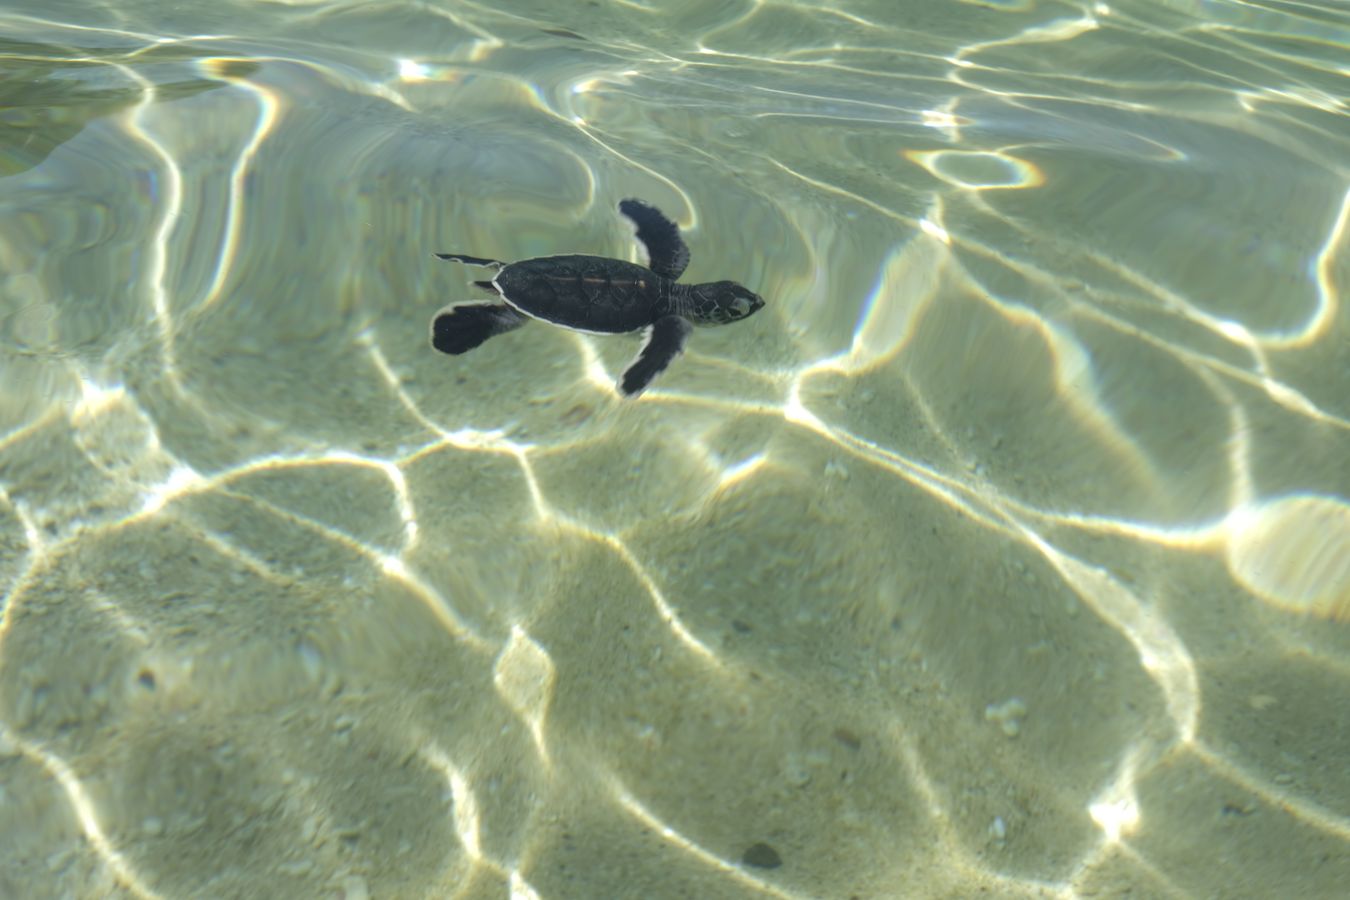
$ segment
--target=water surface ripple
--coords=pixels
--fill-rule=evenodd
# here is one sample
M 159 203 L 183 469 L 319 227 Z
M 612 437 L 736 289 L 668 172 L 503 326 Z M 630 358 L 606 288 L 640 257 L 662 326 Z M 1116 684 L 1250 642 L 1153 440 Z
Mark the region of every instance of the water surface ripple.
M 1332 897 L 1350 881 L 1350 248 L 1350 16 L 1341 5 L 1256 0 L 712 2 L 64 2 L 12 0 L 0 14 L 0 875 L 0 896 L 126 898 Z M 428 318 L 482 275 L 431 257 L 444 249 L 510 259 L 568 251 L 637 257 L 616 201 L 643 196 L 680 222 L 693 254 L 688 280 L 736 279 L 769 301 L 753 319 L 696 333 L 688 351 L 637 401 L 613 388 L 637 341 L 530 326 L 451 359 L 428 347 Z

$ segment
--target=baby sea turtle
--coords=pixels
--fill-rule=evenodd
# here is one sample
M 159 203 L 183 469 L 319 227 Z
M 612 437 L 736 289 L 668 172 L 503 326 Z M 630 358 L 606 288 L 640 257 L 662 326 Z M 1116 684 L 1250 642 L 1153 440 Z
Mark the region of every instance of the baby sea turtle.
M 436 350 L 455 355 L 465 353 L 492 337 L 520 327 L 532 318 L 577 331 L 605 334 L 645 331 L 644 343 L 636 359 L 626 368 L 617 386 L 626 397 L 640 393 L 682 351 L 693 325 L 717 325 L 744 319 L 764 306 L 762 298 L 739 284 L 727 281 L 688 285 L 676 283 L 691 258 L 676 224 L 653 206 L 633 198 L 619 203 L 619 211 L 633 222 L 650 262 L 649 267 L 615 259 L 584 255 L 565 255 L 535 258 L 511 263 L 453 253 L 435 253 L 438 258 L 499 269 L 491 281 L 475 281 L 474 285 L 495 293 L 501 302 L 463 302 L 445 307 L 432 318 L 431 341 Z

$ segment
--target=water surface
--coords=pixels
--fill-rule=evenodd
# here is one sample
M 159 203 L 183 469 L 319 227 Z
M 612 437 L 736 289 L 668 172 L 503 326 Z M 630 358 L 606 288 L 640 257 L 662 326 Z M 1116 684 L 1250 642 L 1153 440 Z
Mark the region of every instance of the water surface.
M 0 15 L 0 896 L 83 897 L 1329 897 L 1350 880 L 1350 316 L 1343 305 L 1350 276 L 1350 15 L 1336 3 L 1228 2 L 512 2 L 11 3 Z M 428 319 L 482 274 L 432 257 L 440 249 L 510 259 L 571 251 L 638 257 L 616 202 L 643 196 L 680 222 L 693 254 L 687 280 L 736 279 L 769 303 L 744 323 L 696 332 L 687 353 L 635 402 L 613 389 L 638 342 L 530 325 L 453 359 L 428 347 Z

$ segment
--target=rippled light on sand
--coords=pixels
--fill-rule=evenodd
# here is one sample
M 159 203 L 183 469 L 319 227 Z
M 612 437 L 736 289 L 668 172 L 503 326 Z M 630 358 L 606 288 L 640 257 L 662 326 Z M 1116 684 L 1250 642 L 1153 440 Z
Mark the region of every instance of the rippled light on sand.
M 749 3 L 683 45 L 651 47 L 540 28 L 500 10 L 413 9 L 463 37 L 441 52 L 345 48 L 344 64 L 234 54 L 230 36 L 171 38 L 45 22 L 136 47 L 68 61 L 128 87 L 127 100 L 90 129 L 134 147 L 146 216 L 128 283 L 136 324 L 106 354 L 136 377 L 95 370 L 88 347 L 57 358 L 63 318 L 44 311 L 14 325 L 68 377 L 72 393 L 1 434 L 0 753 L 40 772 L 79 847 L 131 897 L 171 896 L 163 862 L 219 822 L 214 812 L 127 820 L 122 780 L 186 760 L 179 793 L 212 783 L 237 838 L 264 854 L 273 834 L 296 835 L 300 852 L 347 854 L 320 889 L 366 891 L 351 865 L 404 867 L 426 852 L 439 888 L 536 898 L 583 838 L 624 833 L 726 892 L 795 899 L 822 894 L 810 877 L 856 849 L 899 894 L 916 863 L 935 892 L 1069 898 L 1105 892 L 1118 864 L 1160 896 L 1197 894 L 1168 859 L 1168 778 L 1207 779 L 1204 818 L 1239 832 L 1255 807 L 1332 861 L 1350 838 L 1345 811 L 1316 764 L 1290 774 L 1243 756 L 1289 700 L 1248 663 L 1253 646 L 1207 647 L 1251 620 L 1308 669 L 1300 688 L 1345 676 L 1333 643 L 1350 617 L 1350 507 L 1334 483 L 1302 484 L 1318 453 L 1339 461 L 1349 427 L 1340 398 L 1298 369 L 1297 349 L 1330 372 L 1340 361 L 1350 194 L 1336 186 L 1311 238 L 1289 250 L 1263 231 L 1240 240 L 1303 299 L 1283 320 L 1196 290 L 1187 266 L 1214 266 L 1220 222 L 1172 270 L 1104 240 L 1111 204 L 1064 203 L 1058 162 L 1077 150 L 1097 173 L 1147 172 L 1140 193 L 1172 190 L 1209 115 L 1167 108 L 1140 85 L 1016 68 L 1009 53 L 1074 48 L 1141 26 L 1101 3 L 959 45 L 905 48 L 875 46 L 872 20 L 823 5 Z M 563 222 L 604 217 L 616 189 L 650 191 L 728 260 L 777 291 L 751 327 L 687 354 L 687 368 L 633 402 L 613 390 L 622 354 L 590 335 L 549 336 L 511 356 L 431 367 L 418 291 L 454 291 L 411 257 L 358 249 L 320 328 L 266 331 L 294 310 L 269 308 L 256 342 L 225 334 L 221 324 L 247 308 L 259 179 L 314 106 L 336 96 L 373 107 L 408 144 L 374 142 L 340 158 L 383 196 L 403 189 L 369 158 L 436 145 L 410 168 L 483 163 L 451 152 L 456 109 L 483 108 L 530 120 L 560 172 L 509 203 L 569 206 Z M 1344 116 L 1345 105 L 1321 87 L 1222 84 L 1195 96 L 1255 132 L 1267 114 Z M 212 166 L 198 167 L 179 100 L 139 59 L 172 49 L 233 123 Z M 782 868 L 747 870 L 742 847 L 777 836 L 731 834 L 732 805 L 754 803 L 769 827 L 795 835 L 803 810 L 828 810 L 821 853 L 784 844 Z M 391 233 L 358 234 L 373 247 L 491 229 L 491 222 L 443 220 L 419 187 L 400 199 Z M 216 374 L 304 341 L 303 372 L 275 400 Z M 860 29 L 857 45 L 832 34 L 793 54 L 757 50 L 759 40 L 826 21 Z M 513 73 L 532 41 L 574 41 L 557 81 Z M 393 774 L 388 820 L 351 824 L 362 780 Z M 426 803 L 444 846 L 387 841 Z M 1111 379 L 1153 372 L 1155 394 L 1189 391 L 1187 406 L 1131 396 Z M 1336 127 L 1302 123 L 1282 138 L 1329 169 L 1342 157 L 1303 138 Z M 1087 113 L 1160 117 L 1153 134 L 1089 127 Z M 365 440 L 300 420 L 321 395 Z M 1061 751 L 1080 784 L 1023 777 L 1023 770 Z M 214 233 L 192 243 L 202 186 L 220 190 Z M 1086 724 L 1046 738 L 1049 705 L 1073 702 Z M 657 142 L 628 114 L 665 89 Z M 513 362 L 545 346 L 564 362 L 527 379 Z M 103 652 L 109 669 L 71 687 L 62 668 Z M 30 301 L 42 286 L 36 263 L 0 286 Z M 339 374 L 308 370 L 325 339 L 341 345 Z M 914 832 L 924 846 L 912 857 L 867 845 Z M 747 758 L 753 764 L 710 802 L 701 789 Z M 1037 3 L 986 1 L 991 20 L 1035 12 Z M 1038 862 L 1020 855 L 1042 834 L 1070 835 Z M 19 229 L 0 246 L 7 265 L 28 265 Z M 1312 447 L 1305 466 L 1278 453 L 1293 432 Z M 526 139 L 504 127 L 489 152 L 507 158 Z M 865 75 L 866 99 L 837 89 L 840 76 Z M 659 25 L 660 5 L 624 2 L 629 11 Z M 193 252 L 204 261 L 190 286 L 176 283 Z M 962 664 L 946 664 L 986 633 L 995 636 Z M 448 372 L 478 376 L 479 404 Z M 0 48 L 0 59 L 27 63 L 37 51 Z M 55 453 L 81 478 L 58 481 Z M 839 136 L 874 143 L 870 160 Z M 418 790 L 419 770 L 444 792 Z
M 1234 575 L 1255 594 L 1277 607 L 1343 622 L 1350 621 L 1350 504 L 1341 498 L 1311 495 L 1283 497 L 1246 508 L 1230 517 L 1229 538 L 1226 547 L 1228 564 Z

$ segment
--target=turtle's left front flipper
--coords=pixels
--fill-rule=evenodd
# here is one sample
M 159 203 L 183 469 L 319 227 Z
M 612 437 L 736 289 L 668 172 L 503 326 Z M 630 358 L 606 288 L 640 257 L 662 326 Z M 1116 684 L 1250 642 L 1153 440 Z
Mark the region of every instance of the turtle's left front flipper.
M 458 355 L 478 346 L 491 337 L 517 328 L 526 323 L 527 317 L 506 305 L 497 303 L 462 303 L 455 305 L 447 306 L 435 315 L 432 321 L 431 337 L 434 348 L 443 353 Z
M 678 280 L 689 263 L 690 253 L 681 236 L 677 225 L 654 206 L 635 198 L 628 198 L 619 203 L 620 212 L 636 226 L 638 239 L 647 251 L 649 267 L 654 271 L 672 280 Z
M 623 373 L 619 385 L 621 392 L 630 397 L 637 395 L 683 351 L 685 343 L 694 326 L 680 315 L 659 318 L 647 332 L 645 342 L 636 359 Z

